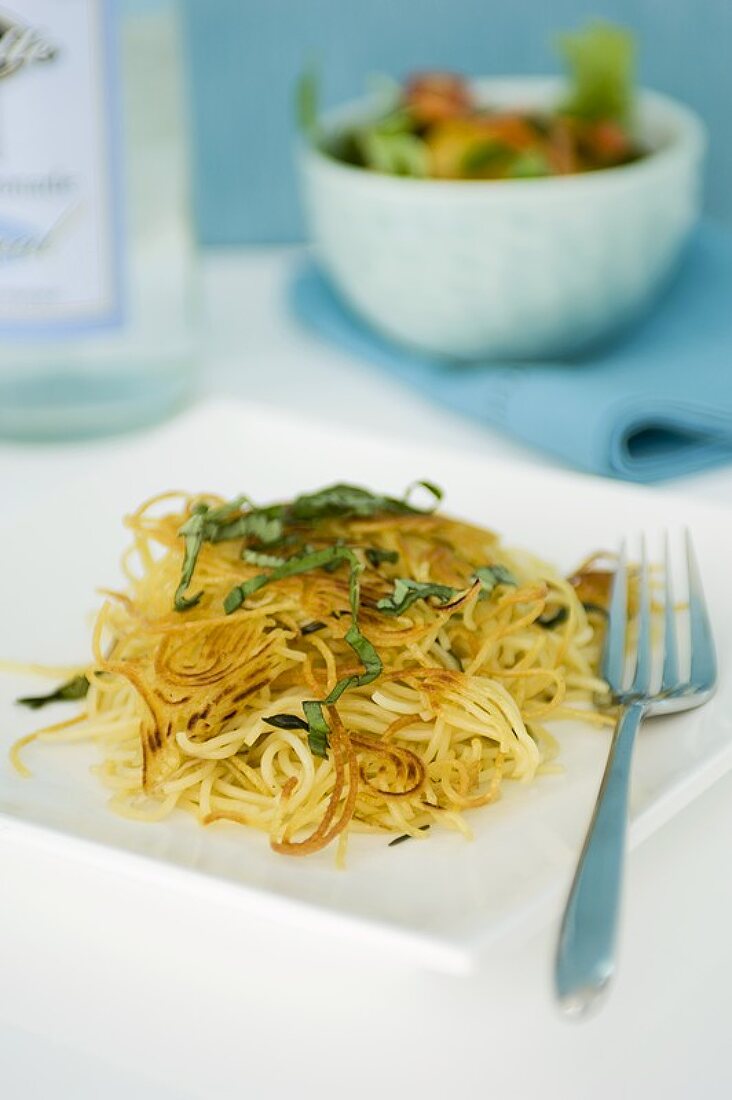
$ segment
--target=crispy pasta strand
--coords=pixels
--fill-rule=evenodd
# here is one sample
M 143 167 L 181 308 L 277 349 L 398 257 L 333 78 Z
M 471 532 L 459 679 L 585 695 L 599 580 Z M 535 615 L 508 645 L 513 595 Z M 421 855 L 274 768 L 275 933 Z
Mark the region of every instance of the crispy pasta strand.
M 207 825 L 228 821 L 266 832 L 276 853 L 309 856 L 337 840 L 338 862 L 343 862 L 349 832 L 396 833 L 422 837 L 425 826 L 435 823 L 470 833 L 461 813 L 497 800 L 503 781 L 527 782 L 556 767 L 557 745 L 542 723 L 555 717 L 606 720 L 591 708 L 592 697 L 604 687 L 597 674 L 600 641 L 597 620 L 587 614 L 572 585 L 535 557 L 503 547 L 492 532 L 437 514 L 387 514 L 366 518 L 325 518 L 302 537 L 317 546 L 349 545 L 362 563 L 359 626 L 384 663 L 374 682 L 349 687 L 326 712 L 330 731 L 327 759 L 312 755 L 305 728 L 277 728 L 265 720 L 276 714 L 302 715 L 303 701 L 323 698 L 342 677 L 364 672 L 345 636 L 351 626 L 348 569 L 317 569 L 267 585 L 227 616 L 222 603 L 230 589 L 263 571 L 241 557 L 242 540 L 202 543 L 193 581 L 201 601 L 183 613 L 172 609 L 184 552 L 179 530 L 201 501 L 218 508 L 220 497 L 166 493 L 147 501 L 127 519 L 133 541 L 123 560 L 126 591 L 107 590 L 93 632 L 88 694 L 77 717 L 44 731 L 50 741 L 66 728 L 98 744 L 101 760 L 95 771 L 112 792 L 112 808 L 135 819 L 158 821 L 180 807 Z M 378 606 L 399 577 L 454 588 L 461 594 L 447 604 L 420 598 L 401 615 L 386 615 Z M 517 581 L 484 594 L 475 579 L 477 568 L 501 564 Z M 13 761 L 26 774 L 19 750 L 39 736 L 31 733 L 13 747 Z M 558 623 L 551 629 L 541 622 L 545 615 Z M 389 552 L 375 561 L 365 551 Z M 178 511 L 160 511 L 181 500 Z

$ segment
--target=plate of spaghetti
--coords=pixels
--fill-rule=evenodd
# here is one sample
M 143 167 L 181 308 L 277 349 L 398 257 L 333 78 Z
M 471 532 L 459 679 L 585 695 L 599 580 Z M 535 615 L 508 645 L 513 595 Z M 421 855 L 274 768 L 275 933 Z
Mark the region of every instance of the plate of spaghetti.
M 295 482 L 285 462 L 275 478 L 252 474 L 232 492 L 214 477 L 228 466 L 225 450 L 210 467 L 212 489 L 152 492 L 150 470 L 167 467 L 181 424 L 153 443 L 130 447 L 126 470 L 112 475 L 116 491 L 83 488 L 101 536 L 91 545 L 81 533 L 70 555 L 76 579 L 56 601 L 55 621 L 82 622 L 87 609 L 76 602 L 91 576 L 100 587 L 82 661 L 73 661 L 84 630 L 70 631 L 69 651 L 19 640 L 3 686 L 3 710 L 12 734 L 0 782 L 0 808 L 8 821 L 39 825 L 64 846 L 76 838 L 104 852 L 152 858 L 160 874 L 197 870 L 190 882 L 234 886 L 240 898 L 307 921 L 327 910 L 381 935 L 404 937 L 454 966 L 481 925 L 487 933 L 561 889 L 595 792 L 613 719 L 598 671 L 612 563 L 607 517 L 589 539 L 576 529 L 554 565 L 540 538 L 522 539 L 509 520 L 537 494 L 519 471 L 500 504 L 465 512 L 451 505 L 451 488 L 466 460 L 442 455 L 417 471 L 413 452 L 392 461 L 384 447 L 366 482 L 356 461 L 341 481 L 315 479 L 336 467 L 327 441 Z M 24 554 L 26 577 L 36 511 L 6 544 L 6 557 Z M 640 517 L 648 493 L 621 491 Z M 232 417 L 246 414 L 222 410 L 208 415 L 207 431 Z M 262 424 L 249 421 L 244 436 L 254 454 Z M 30 688 L 34 673 L 52 676 L 51 691 Z M 657 780 L 650 784 L 649 812 L 660 799 Z M 687 732 L 704 714 L 676 720 Z M 710 749 L 706 756 L 721 768 L 722 756 Z M 110 568 L 119 547 L 122 566 Z

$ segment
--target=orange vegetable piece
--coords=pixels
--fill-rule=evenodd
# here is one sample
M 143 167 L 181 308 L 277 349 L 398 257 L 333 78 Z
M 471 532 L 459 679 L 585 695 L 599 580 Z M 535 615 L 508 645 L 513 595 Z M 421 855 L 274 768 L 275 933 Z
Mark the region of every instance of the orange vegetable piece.
M 538 145 L 539 139 L 530 124 L 518 115 L 474 114 L 468 117 L 449 119 L 431 126 L 425 137 L 430 159 L 430 175 L 437 178 L 496 178 L 504 174 L 512 153 L 516 153 Z M 508 155 L 502 163 L 500 155 L 494 163 L 488 158 L 485 168 L 470 172 L 465 169 L 473 153 L 485 149 L 489 150 L 492 143 L 498 152 L 503 151 Z
M 469 113 L 473 108 L 471 94 L 465 81 L 457 75 L 441 72 L 416 74 L 408 80 L 405 90 L 405 102 L 417 124 L 423 126 L 447 119 L 463 116 Z
M 608 164 L 616 163 L 626 158 L 632 151 L 632 145 L 626 132 L 620 124 L 612 120 L 604 120 L 587 126 L 583 134 L 583 144 L 591 156 L 600 162 Z
M 494 137 L 503 144 L 516 151 L 521 151 L 537 144 L 537 136 L 535 131 L 528 121 L 518 114 L 494 114 L 479 117 L 485 136 Z

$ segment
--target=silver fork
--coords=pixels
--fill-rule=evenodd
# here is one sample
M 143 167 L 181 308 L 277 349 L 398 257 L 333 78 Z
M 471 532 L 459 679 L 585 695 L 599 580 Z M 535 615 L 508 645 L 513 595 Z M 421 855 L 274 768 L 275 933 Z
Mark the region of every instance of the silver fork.
M 602 665 L 603 678 L 609 683 L 612 703 L 621 706 L 601 786 L 562 920 L 555 965 L 555 991 L 561 1007 L 570 1015 L 583 1015 L 606 989 L 615 970 L 616 938 L 624 858 L 631 759 L 637 731 L 643 718 L 694 708 L 706 702 L 714 692 L 717 676 L 715 650 L 696 557 L 688 530 L 685 539 L 688 582 L 689 673 L 683 676 L 679 668 L 677 632 L 668 538 L 665 542 L 664 620 L 661 683 L 656 691 L 652 687 L 654 662 L 651 634 L 651 602 L 649 566 L 643 540 L 639 573 L 640 595 L 637 648 L 632 658 L 631 686 L 625 687 L 628 656 L 626 651 L 628 574 L 625 544 L 623 544 L 614 580 Z

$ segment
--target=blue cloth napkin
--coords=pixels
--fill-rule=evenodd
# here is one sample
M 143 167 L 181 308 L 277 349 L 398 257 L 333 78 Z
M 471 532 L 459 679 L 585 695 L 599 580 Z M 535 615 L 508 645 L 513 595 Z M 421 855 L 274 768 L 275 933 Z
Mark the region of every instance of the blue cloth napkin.
M 328 341 L 371 362 L 443 406 L 498 427 L 514 437 L 586 471 L 642 482 L 657 481 L 732 461 L 732 233 L 706 223 L 695 234 L 676 277 L 652 312 L 624 337 L 585 358 L 564 362 L 507 364 L 467 364 L 431 358 L 399 348 L 377 334 L 349 310 L 311 261 L 298 271 L 288 291 L 294 315 Z

